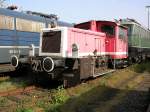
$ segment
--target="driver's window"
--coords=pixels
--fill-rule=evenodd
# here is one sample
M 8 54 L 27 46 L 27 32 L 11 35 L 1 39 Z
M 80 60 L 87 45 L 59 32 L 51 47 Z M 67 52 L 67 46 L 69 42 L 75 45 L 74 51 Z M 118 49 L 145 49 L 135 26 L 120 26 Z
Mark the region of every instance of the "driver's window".
M 101 27 L 101 31 L 106 33 L 107 34 L 111 35 L 115 35 L 115 27 L 111 25 L 102 25 Z

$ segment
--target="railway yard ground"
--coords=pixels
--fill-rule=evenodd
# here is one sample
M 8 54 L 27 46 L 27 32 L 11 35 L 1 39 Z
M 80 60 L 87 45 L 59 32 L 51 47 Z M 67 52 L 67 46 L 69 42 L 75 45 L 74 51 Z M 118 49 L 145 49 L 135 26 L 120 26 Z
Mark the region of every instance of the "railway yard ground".
M 150 62 L 145 62 L 147 63 L 137 64 L 124 69 L 120 69 L 112 73 L 93 79 L 89 79 L 74 87 L 64 89 L 61 82 L 50 81 L 46 78 L 47 79 L 36 80 L 35 75 L 29 74 L 24 73 L 24 75 L 19 76 L 13 76 L 13 72 L 6 76 L 0 76 L 0 112 L 148 112 L 148 106 L 150 102 L 150 96 L 149 92 L 150 82 Z

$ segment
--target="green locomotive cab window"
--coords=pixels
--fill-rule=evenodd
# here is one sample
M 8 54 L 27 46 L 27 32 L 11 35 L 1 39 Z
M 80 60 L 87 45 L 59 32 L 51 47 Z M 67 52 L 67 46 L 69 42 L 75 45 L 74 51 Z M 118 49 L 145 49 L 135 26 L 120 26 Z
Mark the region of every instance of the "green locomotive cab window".
M 128 33 L 127 31 L 128 36 L 131 36 L 132 32 L 132 25 L 126 24 L 123 25 L 126 26 L 128 29 Z
M 119 38 L 125 40 L 126 36 L 127 36 L 124 28 L 120 27 L 119 28 Z

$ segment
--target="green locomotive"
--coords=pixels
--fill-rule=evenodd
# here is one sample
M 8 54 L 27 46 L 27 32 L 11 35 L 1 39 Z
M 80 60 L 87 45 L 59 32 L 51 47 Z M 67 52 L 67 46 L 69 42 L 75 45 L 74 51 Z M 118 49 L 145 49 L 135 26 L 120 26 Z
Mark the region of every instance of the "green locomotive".
M 148 29 L 144 27 L 139 23 L 135 20 L 134 19 L 130 19 L 126 18 L 128 19 L 122 19 L 121 18 L 120 23 L 128 28 L 128 43 L 129 47 L 128 50 L 129 59 L 132 59 L 132 61 L 140 61 L 146 58 L 146 57 L 150 57 L 150 30 L 148 30 Z

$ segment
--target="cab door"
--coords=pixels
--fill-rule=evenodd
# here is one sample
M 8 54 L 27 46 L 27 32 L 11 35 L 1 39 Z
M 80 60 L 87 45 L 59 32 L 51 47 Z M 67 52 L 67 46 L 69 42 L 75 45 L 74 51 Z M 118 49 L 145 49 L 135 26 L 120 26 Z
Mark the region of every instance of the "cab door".
M 95 38 L 95 52 L 100 53 L 101 51 L 101 42 L 100 38 Z

